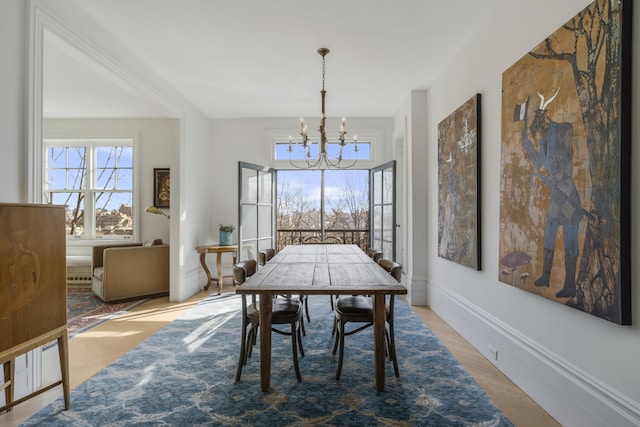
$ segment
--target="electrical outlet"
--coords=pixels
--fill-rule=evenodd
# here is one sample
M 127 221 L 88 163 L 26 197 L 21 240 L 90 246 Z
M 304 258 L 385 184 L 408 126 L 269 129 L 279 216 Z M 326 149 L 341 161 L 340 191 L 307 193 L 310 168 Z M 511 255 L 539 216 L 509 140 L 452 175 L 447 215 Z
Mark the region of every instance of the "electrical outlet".
M 490 345 L 489 348 L 489 352 L 491 356 L 492 359 L 497 361 L 498 359 L 498 352 L 495 348 Z

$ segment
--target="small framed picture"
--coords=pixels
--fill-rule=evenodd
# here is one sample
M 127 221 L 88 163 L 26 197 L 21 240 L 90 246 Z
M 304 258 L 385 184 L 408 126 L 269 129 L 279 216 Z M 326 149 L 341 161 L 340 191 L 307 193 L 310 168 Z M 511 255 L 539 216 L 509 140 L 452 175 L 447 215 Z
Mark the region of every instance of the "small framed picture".
M 154 206 L 160 208 L 170 208 L 170 168 L 154 168 Z

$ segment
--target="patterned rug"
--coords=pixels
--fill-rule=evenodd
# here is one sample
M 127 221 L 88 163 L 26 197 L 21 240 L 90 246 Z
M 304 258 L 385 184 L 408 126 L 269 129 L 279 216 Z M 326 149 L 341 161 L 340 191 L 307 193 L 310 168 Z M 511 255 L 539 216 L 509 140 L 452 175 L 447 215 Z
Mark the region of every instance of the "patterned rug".
M 512 424 L 403 300 L 396 300 L 396 342 L 401 378 L 395 378 L 391 361 L 386 363 L 386 391 L 375 392 L 372 329 L 346 337 L 345 361 L 340 381 L 335 379 L 337 356 L 332 355 L 332 316 L 328 296 L 309 296 L 311 322 L 306 322 L 305 357 L 299 359 L 303 382 L 297 383 L 292 367 L 290 338 L 273 333 L 271 390 L 265 394 L 260 391 L 259 360 L 259 344 L 245 367 L 241 382 L 234 382 L 239 349 L 240 320 L 238 315 L 240 300 L 234 293 L 209 297 L 74 390 L 71 395 L 71 409 L 66 412 L 61 398 L 28 419 L 24 425 L 77 426 L 127 426 L 131 425 L 168 426 L 203 425 L 250 426 L 512 426 Z
M 67 287 L 67 329 L 69 337 L 85 331 L 103 322 L 111 319 L 141 304 L 150 298 L 146 298 L 122 302 L 110 303 L 103 302 L 100 298 L 96 296 L 90 288 L 78 287 Z

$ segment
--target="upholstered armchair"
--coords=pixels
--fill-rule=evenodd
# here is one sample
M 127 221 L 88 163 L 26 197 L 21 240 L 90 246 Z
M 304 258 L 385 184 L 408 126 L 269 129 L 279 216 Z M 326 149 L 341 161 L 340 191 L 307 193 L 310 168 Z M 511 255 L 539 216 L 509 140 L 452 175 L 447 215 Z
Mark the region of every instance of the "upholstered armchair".
M 169 245 L 163 244 L 161 239 L 143 244 L 139 243 L 115 245 L 103 245 L 94 247 L 92 257 L 92 291 L 104 301 L 113 301 L 145 296 L 168 294 L 169 290 Z

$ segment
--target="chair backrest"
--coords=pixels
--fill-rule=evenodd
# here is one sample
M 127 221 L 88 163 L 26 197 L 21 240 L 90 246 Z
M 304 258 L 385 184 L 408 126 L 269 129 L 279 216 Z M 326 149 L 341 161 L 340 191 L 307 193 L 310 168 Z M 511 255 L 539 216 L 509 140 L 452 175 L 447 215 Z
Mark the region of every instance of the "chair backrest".
M 233 267 L 233 280 L 236 285 L 242 285 L 246 280 L 246 278 L 251 276 L 256 273 L 257 265 L 256 260 L 252 259 L 249 259 L 235 264 Z
M 263 266 L 264 265 L 271 259 L 275 256 L 275 249 L 271 248 L 267 248 L 269 249 L 265 249 L 258 252 L 258 261 L 259 265 Z
M 382 260 L 383 254 L 384 253 L 374 248 L 368 248 L 367 251 L 367 255 L 374 260 L 374 262 L 378 263 L 381 258 Z
M 388 272 L 399 282 L 401 281 L 402 265 L 394 261 L 386 259 L 379 259 L 378 264 Z

